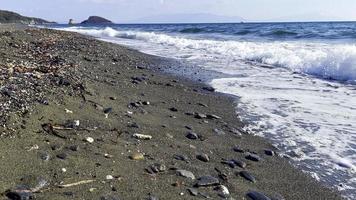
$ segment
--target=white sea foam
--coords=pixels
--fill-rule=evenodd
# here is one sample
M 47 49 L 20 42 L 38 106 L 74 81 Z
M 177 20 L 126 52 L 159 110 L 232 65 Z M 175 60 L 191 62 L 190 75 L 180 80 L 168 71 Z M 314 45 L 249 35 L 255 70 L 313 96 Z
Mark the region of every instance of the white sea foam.
M 112 28 L 96 29 L 89 29 L 77 27 L 73 28 L 65 28 L 64 30 L 77 32 L 100 37 L 116 37 L 120 38 L 141 40 L 152 43 L 174 47 L 182 51 L 200 51 L 203 53 L 199 56 L 219 57 L 223 57 L 234 60 L 237 59 L 252 61 L 277 67 L 284 67 L 296 72 L 309 74 L 324 78 L 328 78 L 337 80 L 355 82 L 356 80 L 356 45 L 352 44 L 335 44 L 333 45 L 321 43 L 285 42 L 261 42 L 227 41 L 222 41 L 202 39 L 192 39 L 164 34 L 149 32 L 127 31 L 118 31 Z
M 285 41 L 269 42 L 228 40 L 230 41 L 195 38 L 190 38 L 184 35 L 171 35 L 160 33 L 129 31 L 118 31 L 112 28 L 98 29 L 90 29 L 77 27 L 64 29 L 94 36 L 138 48 L 142 51 L 162 56 L 184 59 L 211 70 L 222 72 L 234 77 L 211 80 L 211 85 L 221 92 L 233 94 L 240 97 L 238 109 L 243 111 L 238 113 L 242 120 L 250 122 L 247 128 L 256 134 L 268 138 L 286 154 L 297 160 L 296 164 L 319 180 L 337 186 L 339 190 L 343 190 L 349 199 L 355 199 L 356 183 L 355 175 L 356 165 L 356 86 L 333 82 L 323 79 L 328 78 L 355 83 L 356 79 L 356 46 L 352 44 L 330 44 L 317 42 Z M 318 76 L 320 80 L 304 74 Z

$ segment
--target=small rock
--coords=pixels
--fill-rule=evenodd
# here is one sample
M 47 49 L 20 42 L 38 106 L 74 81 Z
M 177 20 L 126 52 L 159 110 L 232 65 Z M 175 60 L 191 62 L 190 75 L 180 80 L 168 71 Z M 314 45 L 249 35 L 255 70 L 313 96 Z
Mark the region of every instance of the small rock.
M 188 139 L 195 140 L 199 138 L 199 137 L 196 133 L 189 131 L 186 136 Z
M 271 200 L 270 198 L 263 194 L 259 192 L 253 191 L 249 192 L 248 192 L 246 196 L 253 200 Z
M 216 90 L 214 88 L 209 86 L 206 86 L 201 89 L 211 92 L 214 92 Z
M 50 159 L 50 155 L 49 154 L 44 152 L 45 153 L 39 153 L 39 156 L 42 160 L 47 161 Z
M 232 160 L 235 164 L 237 166 L 241 168 L 246 168 L 247 164 L 244 162 L 239 160 L 233 159 Z
M 250 154 L 252 153 L 248 154 L 245 158 L 252 161 L 259 162 L 261 159 L 258 155 L 254 154 Z
M 66 159 L 68 155 L 66 153 L 63 153 L 56 155 L 56 157 L 62 160 L 65 160 Z
M 223 198 L 228 198 L 230 195 L 230 193 L 227 187 L 223 185 L 219 185 L 219 186 L 216 187 L 218 188 L 214 188 L 218 191 L 219 191 L 219 196 L 221 196 Z
M 199 113 L 195 113 L 194 117 L 198 119 L 204 119 L 208 117 L 204 114 Z
M 86 140 L 88 143 L 93 143 L 94 141 L 95 140 L 91 137 L 87 137 Z
M 150 172 L 157 173 L 166 171 L 166 166 L 162 164 L 156 163 L 150 166 L 149 167 L 147 171 Z
M 148 200 L 159 200 L 159 198 L 155 196 L 151 195 L 148 197 Z
M 220 119 L 222 118 L 218 116 L 213 114 L 208 114 L 207 117 L 209 119 Z
M 193 173 L 189 171 L 185 170 L 176 170 L 177 175 L 180 176 L 187 178 L 189 178 L 193 180 L 195 180 L 195 177 Z
M 189 158 L 187 156 L 183 155 L 174 155 L 174 158 L 177 160 L 185 161 L 188 162 L 189 160 Z
M 239 175 L 247 180 L 252 182 L 255 183 L 256 181 L 256 180 L 249 172 L 245 171 L 241 171 L 239 174 Z
M 102 111 L 106 114 L 108 114 L 112 112 L 114 110 L 110 107 L 105 109 Z
M 150 135 L 138 134 L 134 134 L 133 137 L 140 140 L 151 140 L 152 138 L 152 136 Z
M 130 159 L 135 160 L 144 160 L 144 155 L 141 153 L 132 153 L 134 154 L 130 155 Z
M 193 196 L 197 196 L 199 194 L 197 189 L 195 188 L 189 188 L 187 189 L 189 193 Z
M 209 162 L 210 160 L 208 155 L 206 154 L 200 154 L 196 156 L 197 159 L 204 162 Z
M 19 189 L 21 188 L 17 189 L 13 191 L 9 190 L 10 191 L 5 192 L 5 195 L 8 199 L 13 200 L 29 200 L 34 199 L 34 196 L 32 192 L 30 192 L 30 190 L 25 188 L 21 189 Z
M 236 152 L 240 153 L 244 153 L 245 151 L 241 148 L 239 146 L 235 146 L 234 148 L 233 146 L 233 150 Z
M 219 181 L 217 178 L 210 176 L 203 176 L 199 178 L 198 179 L 198 180 L 196 184 L 194 184 L 198 187 L 203 187 L 214 186 L 219 185 L 220 182 Z
M 276 153 L 272 150 L 267 149 L 264 151 L 266 155 L 270 156 L 274 156 L 275 154 Z
M 79 146 L 77 145 L 73 145 L 68 148 L 72 151 L 79 151 Z
M 106 178 L 106 180 L 113 180 L 115 178 L 111 175 L 107 175 Z
M 170 111 L 174 112 L 178 112 L 178 109 L 174 107 L 173 107 L 169 109 Z

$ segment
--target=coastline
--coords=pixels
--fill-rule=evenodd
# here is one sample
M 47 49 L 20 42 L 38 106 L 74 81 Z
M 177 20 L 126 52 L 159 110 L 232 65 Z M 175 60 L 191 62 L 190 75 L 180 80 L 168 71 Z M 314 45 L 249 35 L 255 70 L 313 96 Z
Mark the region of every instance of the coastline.
M 38 192 L 30 192 L 38 199 L 99 199 L 103 197 L 107 199 L 144 199 L 154 195 L 160 199 L 197 199 L 205 194 L 217 200 L 219 192 L 212 187 L 199 187 L 197 197 L 190 194 L 187 189 L 192 188 L 197 181 L 176 175 L 178 170 L 187 170 L 192 172 L 196 178 L 207 175 L 219 178 L 219 182 L 228 188 L 233 199 L 244 199 L 249 191 L 257 191 L 275 199 L 342 199 L 337 193 L 324 187 L 313 179 L 290 165 L 286 159 L 275 156 L 266 156 L 265 149 L 275 150 L 266 139 L 241 133 L 242 125 L 237 119 L 234 107 L 235 99 L 206 90 L 203 84 L 150 69 L 160 64 L 160 58 L 144 54 L 121 46 L 103 42 L 78 34 L 49 30 L 21 30 L 0 35 L 8 38 L 21 46 L 11 45 L 2 50 L 8 57 L 16 49 L 23 50 L 20 43 L 37 44 L 41 38 L 48 39 L 39 49 L 59 56 L 58 71 L 45 73 L 37 71 L 40 75 L 39 80 L 47 80 L 45 87 L 34 88 L 33 92 L 42 93 L 47 103 L 35 101 L 29 102 L 30 112 L 9 115 L 6 128 L 0 132 L 7 132 L 0 140 L 1 173 L 0 193 L 7 191 L 16 191 L 16 186 L 25 185 L 32 189 L 44 182 Z M 232 159 L 236 159 L 248 164 L 244 169 L 237 166 L 233 168 L 220 162 Z M 85 180 L 94 180 L 91 183 L 65 188 L 59 186 Z M 164 171 L 152 173 L 149 169 L 156 163 L 165 166 Z M 254 183 L 240 176 L 242 171 L 247 171 L 256 179 Z M 133 137 L 135 133 L 153 136 L 151 140 L 139 140 Z M 257 153 L 261 160 L 256 162 L 245 158 L 251 152 Z M 69 129 L 52 131 L 42 127 L 46 124 Z M 64 127 L 67 120 L 71 121 L 80 120 L 79 126 Z M 187 139 L 186 135 L 190 131 L 196 132 L 199 136 L 196 140 Z M 132 161 L 133 152 L 143 152 L 143 157 Z M 203 162 L 195 157 L 205 154 L 209 157 L 208 162 Z M 237 152 L 232 149 L 238 145 L 243 152 Z M 210 119 L 206 118 L 205 114 L 211 114 Z M 88 137 L 93 138 L 93 142 L 88 141 Z M 17 71 L 16 76 L 24 72 Z

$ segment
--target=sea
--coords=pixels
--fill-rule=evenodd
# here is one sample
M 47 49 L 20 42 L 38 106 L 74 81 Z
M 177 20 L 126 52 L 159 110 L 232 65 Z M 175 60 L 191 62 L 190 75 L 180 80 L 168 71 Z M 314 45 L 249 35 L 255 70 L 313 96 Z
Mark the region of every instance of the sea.
M 307 23 L 239 23 L 217 24 L 117 24 L 101 26 L 82 26 L 54 25 L 49 28 L 75 32 L 93 36 L 99 39 L 127 46 L 142 52 L 176 60 L 185 63 L 185 67 L 203 69 L 210 78 L 204 80 L 219 92 L 225 93 L 235 96 L 238 101 L 236 111 L 240 119 L 247 124 L 245 129 L 249 132 L 267 139 L 280 150 L 282 156 L 287 157 L 297 167 L 327 186 L 337 189 L 348 199 L 356 199 L 356 22 L 311 22 Z M 194 72 L 191 76 L 200 75 Z

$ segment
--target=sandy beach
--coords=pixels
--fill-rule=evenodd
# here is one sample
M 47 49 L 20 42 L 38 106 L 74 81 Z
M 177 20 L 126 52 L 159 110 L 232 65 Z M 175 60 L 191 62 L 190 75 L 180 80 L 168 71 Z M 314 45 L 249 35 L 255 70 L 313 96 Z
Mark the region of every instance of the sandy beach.
M 94 38 L 73 33 L 50 30 L 0 25 L 0 134 L 0 187 L 1 199 L 100 199 L 104 200 L 125 199 L 264 199 L 309 200 L 343 199 L 337 192 L 325 187 L 309 176 L 292 166 L 287 158 L 280 157 L 278 151 L 265 139 L 248 134 L 242 130 L 244 124 L 240 122 L 234 108 L 238 103 L 234 98 L 214 92 L 209 86 L 171 74 L 164 73 L 159 70 L 167 60 L 113 44 L 99 41 Z

